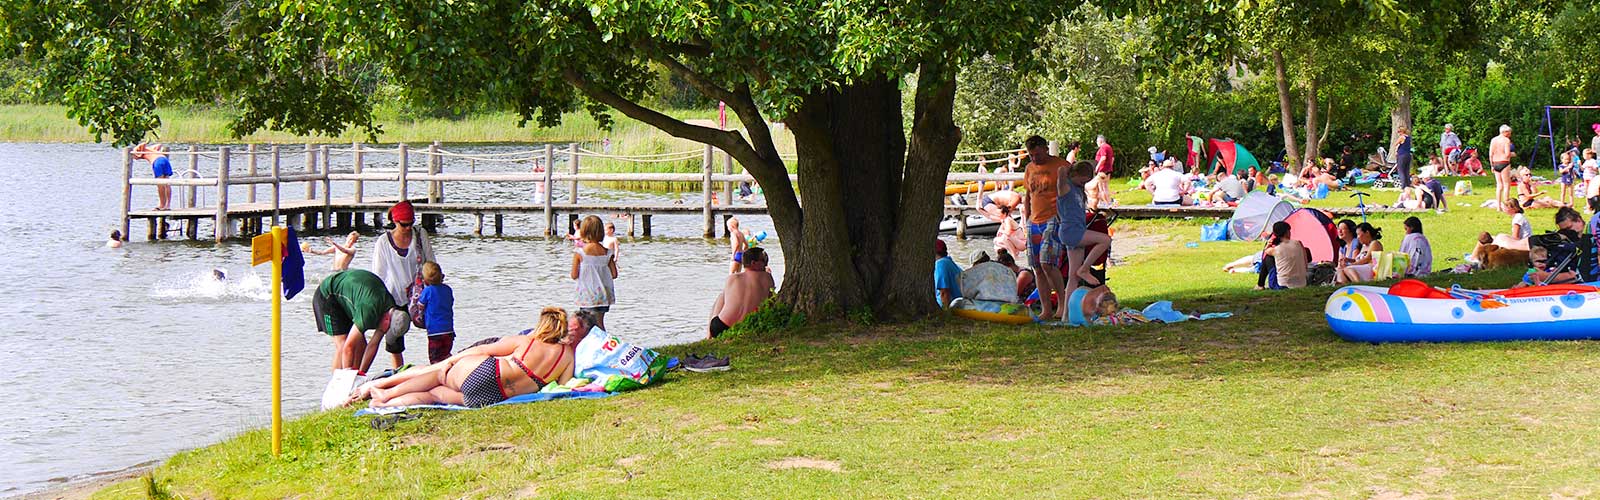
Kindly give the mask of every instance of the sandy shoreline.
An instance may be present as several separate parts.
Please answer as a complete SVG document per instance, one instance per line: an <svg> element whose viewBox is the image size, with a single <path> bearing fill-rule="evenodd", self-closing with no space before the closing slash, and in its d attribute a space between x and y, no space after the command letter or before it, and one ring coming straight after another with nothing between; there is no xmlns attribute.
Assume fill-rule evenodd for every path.
<svg viewBox="0 0 1600 500"><path fill-rule="evenodd" d="M82 500L87 499L100 490L120 482L137 478L154 469L161 462L155 461L136 465L114 471L91 474L81 478L54 485L42 490L25 493L18 496L10 497L16 500Z"/></svg>

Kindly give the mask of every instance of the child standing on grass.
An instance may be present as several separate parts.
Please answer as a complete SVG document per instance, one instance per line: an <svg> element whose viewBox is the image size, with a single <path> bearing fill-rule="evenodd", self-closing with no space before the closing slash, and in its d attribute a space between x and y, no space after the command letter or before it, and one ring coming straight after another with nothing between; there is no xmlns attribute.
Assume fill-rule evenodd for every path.
<svg viewBox="0 0 1600 500"><path fill-rule="evenodd" d="M1600 196L1600 160L1595 159L1597 152L1591 149L1584 151L1583 156L1584 160L1581 165L1582 174L1585 184L1585 198L1591 198L1596 196Z"/></svg>
<svg viewBox="0 0 1600 500"><path fill-rule="evenodd" d="M575 282L575 292L576 304L580 309L594 314L596 325L605 331L604 317L615 300L613 280L617 277L617 267L612 251L601 244L605 238L602 221L599 217L591 215L585 217L581 222L579 233L583 246L574 252L571 269L571 277Z"/></svg>
<svg viewBox="0 0 1600 500"><path fill-rule="evenodd" d="M1576 178L1576 167L1573 155L1571 151L1562 153L1561 160L1556 172L1559 178L1560 188L1560 202L1565 206L1571 206L1573 202L1573 195L1574 185Z"/></svg>
<svg viewBox="0 0 1600 500"><path fill-rule="evenodd" d="M428 352L430 364L439 363L451 356L455 334L453 326L453 290L443 282L444 276L440 267L437 263L430 261L423 264L422 273L425 286L419 298L419 304L423 309L422 315L428 338Z"/></svg>

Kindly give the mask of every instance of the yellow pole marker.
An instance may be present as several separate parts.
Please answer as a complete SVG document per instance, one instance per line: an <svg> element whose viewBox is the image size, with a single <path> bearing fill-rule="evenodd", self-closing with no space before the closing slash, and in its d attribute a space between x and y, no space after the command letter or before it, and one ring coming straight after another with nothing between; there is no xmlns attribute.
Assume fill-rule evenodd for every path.
<svg viewBox="0 0 1600 500"><path fill-rule="evenodd" d="M283 244L286 238L286 230L282 227L275 227L267 234L259 235L252 239L252 267L267 261L272 263L270 283L272 296L271 319L272 420L271 434L272 440L272 452L275 457L281 454L282 423L281 400L281 337Z"/></svg>

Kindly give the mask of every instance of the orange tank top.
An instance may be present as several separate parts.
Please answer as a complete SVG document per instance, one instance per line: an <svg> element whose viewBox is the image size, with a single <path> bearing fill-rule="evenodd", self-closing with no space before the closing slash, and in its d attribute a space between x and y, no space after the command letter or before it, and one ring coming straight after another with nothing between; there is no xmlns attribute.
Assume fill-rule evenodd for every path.
<svg viewBox="0 0 1600 500"><path fill-rule="evenodd" d="M1030 162L1025 168L1025 181L1028 192L1030 213L1029 222L1035 224L1040 224L1048 222L1056 216L1057 178L1061 169L1067 166L1066 162L1057 157L1047 161L1042 165Z"/></svg>

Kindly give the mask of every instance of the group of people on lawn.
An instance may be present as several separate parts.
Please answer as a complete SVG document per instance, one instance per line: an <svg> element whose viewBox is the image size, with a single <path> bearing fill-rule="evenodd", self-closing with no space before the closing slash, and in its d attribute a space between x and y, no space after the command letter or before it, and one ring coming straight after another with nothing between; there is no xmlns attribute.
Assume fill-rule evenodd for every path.
<svg viewBox="0 0 1600 500"><path fill-rule="evenodd" d="M369 372L381 341L397 369L356 391L356 399L372 398L374 407L440 403L482 407L516 395L537 392L550 382L564 382L574 375L574 348L591 332L606 330L605 315L615 303L616 245L597 216L584 216L577 228L570 275L574 282L575 309L545 307L539 312L535 327L516 335L487 340L454 354L454 294L435 258L425 230L416 226L415 210L408 201L393 205L387 214L393 227L374 242L370 269L348 269L358 235L353 233L343 246L329 239L329 250L317 251L306 245L307 252L335 254L335 273L322 279L312 296L312 307L317 329L331 337L334 349L331 368ZM709 322L712 337L739 322L773 294L774 284L763 248L747 246L735 254L739 266L726 278L724 291L716 298ZM426 368L410 368L404 363L405 336L413 325L427 331L429 364Z"/></svg>

